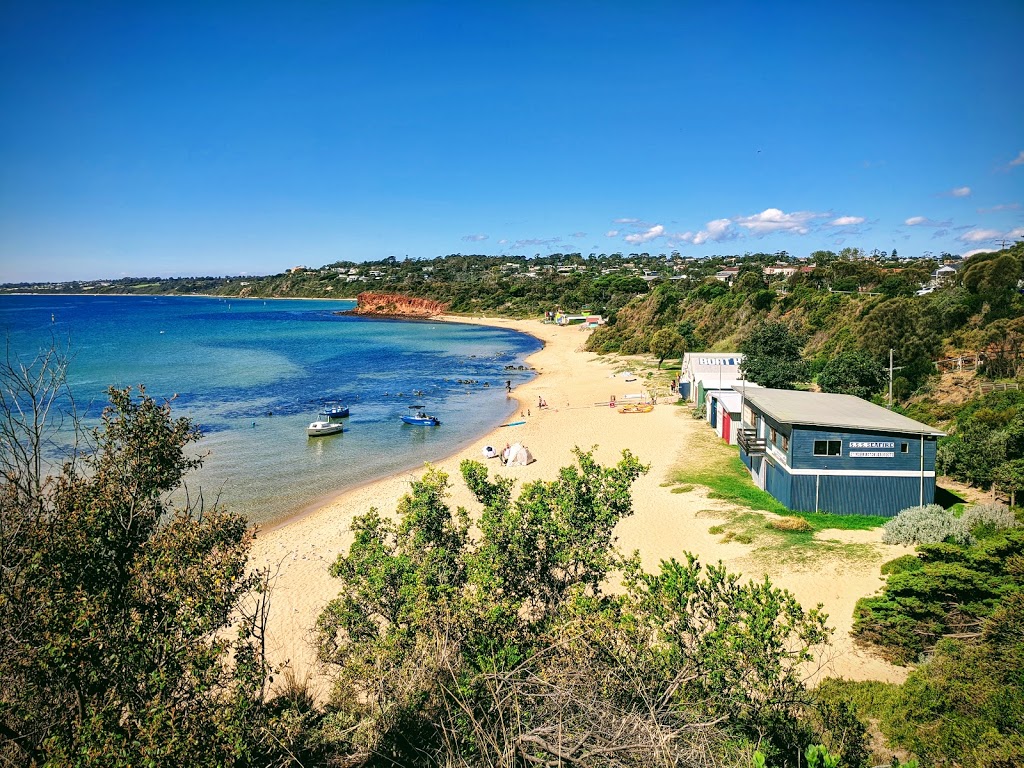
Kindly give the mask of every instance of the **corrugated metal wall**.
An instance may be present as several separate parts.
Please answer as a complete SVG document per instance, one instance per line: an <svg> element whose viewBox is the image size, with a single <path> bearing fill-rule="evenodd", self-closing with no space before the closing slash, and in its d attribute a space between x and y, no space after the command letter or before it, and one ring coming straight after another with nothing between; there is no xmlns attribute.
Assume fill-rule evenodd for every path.
<svg viewBox="0 0 1024 768"><path fill-rule="evenodd" d="M905 508L918 505L921 495L921 478L909 477L861 477L822 475L799 475L792 478L790 508L799 511L815 512L816 498L818 511L836 514L866 514L893 517ZM934 500L934 478L924 477L924 504L931 504Z"/></svg>

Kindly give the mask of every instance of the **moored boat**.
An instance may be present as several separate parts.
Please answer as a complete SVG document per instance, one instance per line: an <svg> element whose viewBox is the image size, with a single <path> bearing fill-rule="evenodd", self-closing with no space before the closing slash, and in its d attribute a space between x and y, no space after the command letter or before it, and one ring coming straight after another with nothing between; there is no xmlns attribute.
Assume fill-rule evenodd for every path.
<svg viewBox="0 0 1024 768"><path fill-rule="evenodd" d="M323 436L341 433L344 431L344 425L340 423L326 420L318 420L309 424L307 428L307 436Z"/></svg>
<svg viewBox="0 0 1024 768"><path fill-rule="evenodd" d="M415 412L411 415L402 415L401 418L404 423L415 426L439 426L441 422L437 417L427 414L424 409L426 406L420 405L409 406L410 410Z"/></svg>
<svg viewBox="0 0 1024 768"><path fill-rule="evenodd" d="M321 414L329 420L336 418L344 418L349 417L350 413L349 407L338 402L331 401L324 404Z"/></svg>

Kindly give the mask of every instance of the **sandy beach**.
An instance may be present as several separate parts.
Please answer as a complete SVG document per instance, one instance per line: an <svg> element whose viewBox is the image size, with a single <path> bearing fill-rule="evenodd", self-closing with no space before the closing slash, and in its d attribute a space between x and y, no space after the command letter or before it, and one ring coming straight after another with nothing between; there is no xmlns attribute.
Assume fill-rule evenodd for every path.
<svg viewBox="0 0 1024 768"><path fill-rule="evenodd" d="M858 545L856 558L840 554L800 563L757 556L757 543L725 542L708 529L729 515L730 505L708 497L704 488L674 494L669 484L673 470L688 460L713 433L705 422L691 418L689 409L661 403L649 414L625 415L606 405L612 395L618 400L645 392L643 377L631 382L614 373L622 368L624 359L605 359L582 349L589 330L544 324L538 320L470 319L459 317L450 320L481 323L528 333L543 341L545 346L527 360L540 375L514 391L525 424L499 428L435 466L449 474L453 484L451 502L477 514L479 506L462 484L457 465L465 458L485 461L492 474L503 474L522 482L553 478L559 468L573 462L572 449L596 447L595 457L603 464L615 463L627 447L652 469L633 486L634 514L618 526L619 545L626 551L638 550L647 569L656 569L660 560L693 552L704 563L724 562L730 570L758 580L767 574L775 585L789 589L807 609L821 602L835 631L832 644L811 675L901 681L907 671L856 650L849 636L855 602L882 586L879 564L910 550L881 544L881 530L822 532L827 540ZM308 514L260 531L252 548L252 564L275 572L268 632L268 651L274 664L288 663L298 677L317 678L315 656L308 637L323 606L337 593L327 568L350 545L350 519L373 508L390 515L418 472L394 476L348 491ZM502 447L516 441L527 445L537 460L527 467L506 467L483 458L484 446ZM549 407L537 408L538 398L543 398Z"/></svg>

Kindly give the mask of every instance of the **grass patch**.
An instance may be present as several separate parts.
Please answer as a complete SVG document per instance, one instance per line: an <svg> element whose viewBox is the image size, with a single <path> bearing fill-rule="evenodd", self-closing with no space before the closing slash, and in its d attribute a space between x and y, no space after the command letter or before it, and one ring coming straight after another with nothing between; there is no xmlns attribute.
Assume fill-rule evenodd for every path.
<svg viewBox="0 0 1024 768"><path fill-rule="evenodd" d="M868 515L837 515L826 513L798 512L791 512L792 515L797 516L805 520L816 530L832 529L847 530L869 530L880 527L892 518Z"/></svg>
<svg viewBox="0 0 1024 768"><path fill-rule="evenodd" d="M890 712L896 703L901 689L900 685L875 681L856 681L839 678L828 678L821 681L815 690L815 695L819 700L835 702L844 701L852 704L857 714L863 719L882 719Z"/></svg>
<svg viewBox="0 0 1024 768"><path fill-rule="evenodd" d="M709 498L720 499L748 509L772 513L785 517L797 517L807 521L814 531L830 528L846 530L867 530L882 526L889 518L867 515L833 515L825 513L798 512L790 510L765 491L755 487L747 469L738 456L736 448L719 440L709 433L706 437L700 434L694 446L693 454L701 457L676 471L674 478L676 483L709 487Z"/></svg>
<svg viewBox="0 0 1024 768"><path fill-rule="evenodd" d="M750 509L769 512L781 515L786 515L790 511L770 495L754 486L745 468L738 458L734 459L716 470L678 478L680 482L704 485L710 489L709 498L721 499Z"/></svg>
<svg viewBox="0 0 1024 768"><path fill-rule="evenodd" d="M693 490L695 486L688 484L684 485L678 486L671 490L671 493L678 494L687 493Z"/></svg>
<svg viewBox="0 0 1024 768"><path fill-rule="evenodd" d="M680 488L701 485L709 488L708 497L728 502L735 508L715 511L714 515L727 521L709 528L709 534L723 536L722 542L735 541L755 545L757 556L797 565L807 565L819 562L822 557L834 557L846 560L878 560L879 554L872 544L821 540L814 535L819 531L829 529L852 530L868 530L882 526L889 518L864 515L835 515L824 513L806 513L789 510L768 493L757 488L737 454L736 448L721 441L711 433L701 430L694 433L685 465L677 469L671 477L680 485L671 492L683 492ZM780 516L780 520L766 520L763 512Z"/></svg>
<svg viewBox="0 0 1024 768"><path fill-rule="evenodd" d="M807 520L799 517L788 516L773 520L770 520L767 524L768 528L780 531L791 532L805 532L814 530L812 526Z"/></svg>

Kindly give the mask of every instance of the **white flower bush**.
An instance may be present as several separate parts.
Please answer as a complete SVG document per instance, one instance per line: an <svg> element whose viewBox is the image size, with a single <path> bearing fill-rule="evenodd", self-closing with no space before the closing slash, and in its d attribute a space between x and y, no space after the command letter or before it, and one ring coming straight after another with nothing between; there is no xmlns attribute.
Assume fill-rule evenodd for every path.
<svg viewBox="0 0 1024 768"><path fill-rule="evenodd" d="M966 531L975 535L988 535L1006 529L1019 527L1020 524L1013 513L1006 506L999 504L976 504L966 508L960 519Z"/></svg>
<svg viewBox="0 0 1024 768"><path fill-rule="evenodd" d="M884 525L883 536L883 543L894 544L911 545L940 543L948 539L959 544L965 544L971 541L969 530L951 511L943 509L938 503L906 508Z"/></svg>

